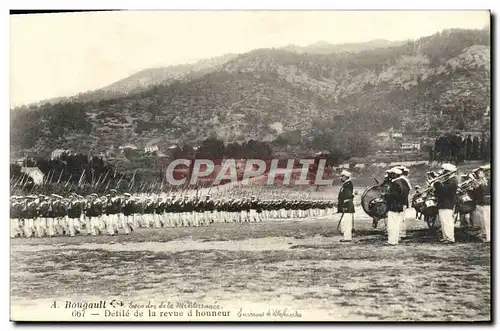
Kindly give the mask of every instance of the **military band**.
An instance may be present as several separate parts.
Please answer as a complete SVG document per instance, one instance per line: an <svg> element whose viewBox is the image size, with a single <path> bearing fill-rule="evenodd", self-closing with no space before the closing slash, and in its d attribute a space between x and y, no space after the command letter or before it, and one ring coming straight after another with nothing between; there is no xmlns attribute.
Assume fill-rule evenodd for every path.
<svg viewBox="0 0 500 331"><path fill-rule="evenodd" d="M55 194L47 195L11 196L10 213L11 237L40 237L90 235L104 235L130 234L138 228L183 227L208 226L215 223L256 223L271 219L306 219L319 216L332 217L337 206L337 214L342 214L339 224L342 237L341 242L351 242L354 225L355 207L352 174L344 169L341 174L341 184L336 203L332 200L294 199L274 199L262 200L255 196L213 200L209 195L203 197L186 195L162 197L156 195L136 196L128 193L118 194L114 189L102 197L94 193L84 197L74 193L65 198ZM374 228L379 220L386 219L387 245L396 245L406 237L408 210L410 205L416 210L415 219L423 219L430 226L437 226L440 230L440 241L445 244L455 243L455 223L459 218L461 223L465 215L470 215L470 223L480 229L480 239L485 242L490 242L491 213L490 208L491 192L490 165L485 165L459 178L457 166L447 163L442 165L440 172L427 172L427 189L416 185L412 199L408 168L401 166L388 169L382 183L368 188L361 198L364 211L374 219Z"/></svg>

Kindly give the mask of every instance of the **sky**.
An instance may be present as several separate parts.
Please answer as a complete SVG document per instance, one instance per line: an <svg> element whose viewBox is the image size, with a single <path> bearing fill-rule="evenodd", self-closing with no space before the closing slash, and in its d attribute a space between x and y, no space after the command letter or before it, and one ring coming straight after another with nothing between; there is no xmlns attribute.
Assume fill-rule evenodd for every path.
<svg viewBox="0 0 500 331"><path fill-rule="evenodd" d="M489 25L489 12L485 11L297 11L170 11L124 11L118 12L72 13L17 15L10 16L10 108L55 97L69 96L102 87L147 68L195 62L200 59L231 53L243 53L257 48L280 47L288 44L307 45L322 41L334 44L384 39L394 41L419 38L450 28L482 28Z"/></svg>

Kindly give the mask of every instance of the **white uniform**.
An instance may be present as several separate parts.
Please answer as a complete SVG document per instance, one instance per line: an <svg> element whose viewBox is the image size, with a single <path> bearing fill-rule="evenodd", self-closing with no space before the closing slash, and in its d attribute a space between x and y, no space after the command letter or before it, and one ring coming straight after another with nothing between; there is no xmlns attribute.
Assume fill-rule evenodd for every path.
<svg viewBox="0 0 500 331"><path fill-rule="evenodd" d="M402 217L401 218L399 230L399 237L401 238L405 238L407 235L406 214L406 212L408 208L405 204L403 207ZM411 187L409 179L405 176L400 176L401 179L405 181L408 186L410 192L411 188Z"/></svg>

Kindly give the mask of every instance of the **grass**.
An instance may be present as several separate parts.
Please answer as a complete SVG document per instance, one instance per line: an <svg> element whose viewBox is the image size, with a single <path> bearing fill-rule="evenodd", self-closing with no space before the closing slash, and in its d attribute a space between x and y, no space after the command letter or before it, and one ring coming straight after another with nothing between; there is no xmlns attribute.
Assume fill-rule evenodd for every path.
<svg viewBox="0 0 500 331"><path fill-rule="evenodd" d="M438 245L432 233L422 228L422 222L416 221L410 223L410 238L396 247L384 247L384 236L380 231L370 230L370 221L365 218L356 221L355 243L340 244L335 221L325 219L266 222L255 224L220 224L197 228L143 229L129 236L107 237L69 237L29 239L15 239L11 241L11 300L16 304L26 303L35 298L80 298L90 296L162 300L198 300L209 302L217 300L233 308L243 303L265 305L279 304L307 312L319 312L324 318L334 320L387 320L429 321L490 320L490 247L473 241L457 229L457 244L449 246Z"/></svg>

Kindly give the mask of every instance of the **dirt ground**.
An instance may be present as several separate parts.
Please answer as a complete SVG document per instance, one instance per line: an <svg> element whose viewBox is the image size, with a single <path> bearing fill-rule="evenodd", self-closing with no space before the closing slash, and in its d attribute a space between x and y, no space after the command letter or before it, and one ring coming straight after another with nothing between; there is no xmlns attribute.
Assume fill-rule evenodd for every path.
<svg viewBox="0 0 500 331"><path fill-rule="evenodd" d="M260 223L220 224L196 228L140 229L130 235L92 237L88 236L48 238L11 239L11 318L15 320L222 320L243 321L247 320L416 321L490 321L490 284L491 278L490 245L479 242L460 229L456 229L457 243L453 245L439 245L433 232L427 229L423 222L416 220L409 222L409 237L396 247L384 246L385 238L382 231L371 229L371 220L357 211L353 243L340 243L337 228L338 216L313 219L271 220ZM187 310L172 308L171 312L184 312L183 316L128 317L92 315L92 308L81 318L74 317L74 310L61 308L66 299L75 302L107 300L108 306L113 299L124 302L123 308L134 308L130 303L159 304L163 301L176 304L185 300L199 304L216 304L222 310L231 312L227 317L186 317ZM55 299L59 308L50 308Z"/></svg>

